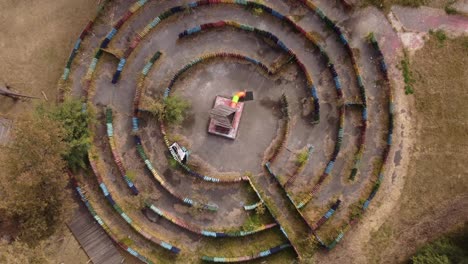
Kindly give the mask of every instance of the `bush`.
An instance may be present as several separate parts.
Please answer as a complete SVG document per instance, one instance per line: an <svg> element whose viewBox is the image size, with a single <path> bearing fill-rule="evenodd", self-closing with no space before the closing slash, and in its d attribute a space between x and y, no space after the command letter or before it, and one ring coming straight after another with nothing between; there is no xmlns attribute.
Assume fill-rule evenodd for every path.
<svg viewBox="0 0 468 264"><path fill-rule="evenodd" d="M44 112L53 119L60 122L66 133L65 134L64 140L69 146L68 151L63 155L68 164L68 167L73 171L86 168L86 162L89 148L91 144L91 134L89 126L93 117L92 111L88 109L84 110L83 107L83 103L79 100L67 100L61 104L50 109L45 109L44 107L40 107L40 111Z"/></svg>
<svg viewBox="0 0 468 264"><path fill-rule="evenodd" d="M458 11L453 7L452 6L456 1L454 0L449 1L445 6L444 9L446 13L447 14L449 15L458 14Z"/></svg>
<svg viewBox="0 0 468 264"><path fill-rule="evenodd" d="M185 118L186 112L191 106L190 102L184 99L177 96L170 96L163 100L161 99L151 102L148 111L156 117L167 122L168 124L173 125L179 125L183 122Z"/></svg>
<svg viewBox="0 0 468 264"><path fill-rule="evenodd" d="M435 31L430 30L429 33L437 39L441 47L444 44L447 38L447 37L444 31L443 30L439 30Z"/></svg>
<svg viewBox="0 0 468 264"><path fill-rule="evenodd" d="M0 192L2 196L0 203L0 211L4 211L8 221L18 223L18 236L23 242L33 245L55 233L65 222L72 204L66 189L68 178L65 172L68 163L62 159L70 150L70 145L66 142L67 132L59 121L53 119L41 108L35 113L26 115L16 120L13 130L14 140L10 148L6 149L1 165L3 172L0 182Z"/></svg>
<svg viewBox="0 0 468 264"><path fill-rule="evenodd" d="M304 149L304 150L297 154L295 164L296 162L296 166L300 167L304 166L309 158L309 151L308 149Z"/></svg>
<svg viewBox="0 0 468 264"><path fill-rule="evenodd" d="M405 87L405 94L413 94L414 92L413 86L412 85L415 81L413 77L412 73L410 69L410 64L409 59L405 53L405 56L403 60L401 62L402 71L404 79Z"/></svg>
<svg viewBox="0 0 468 264"><path fill-rule="evenodd" d="M417 251L416 255L411 258L411 263L416 264L431 264L468 263L468 224L465 224L465 227L461 230L438 239L424 246Z"/></svg>

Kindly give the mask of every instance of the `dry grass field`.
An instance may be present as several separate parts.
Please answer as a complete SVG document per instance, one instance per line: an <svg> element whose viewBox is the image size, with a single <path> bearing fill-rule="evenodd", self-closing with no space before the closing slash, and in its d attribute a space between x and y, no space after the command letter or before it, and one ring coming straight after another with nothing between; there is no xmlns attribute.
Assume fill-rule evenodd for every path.
<svg viewBox="0 0 468 264"><path fill-rule="evenodd" d="M410 60L410 67L416 80L414 86L414 104L416 115L416 124L417 130L414 151L410 158L410 166L400 202L399 209L382 226L378 231L373 234L368 254L372 263L397 263L402 261L418 247L429 239L433 239L452 228L454 223L459 223L467 220L468 210L468 170L465 163L468 151L468 109L466 105L468 98L468 37L449 39L442 41L433 36L422 49L418 51Z"/></svg>
<svg viewBox="0 0 468 264"><path fill-rule="evenodd" d="M15 91L43 98L42 91L46 94L49 100L53 100L57 91L57 83L74 42L87 22L94 14L97 4L97 0L82 0L78 1L68 0L51 0L31 1L1 0L0 5L0 82L11 86ZM27 107L29 103L14 104L12 99L0 98L0 114L15 113Z"/></svg>

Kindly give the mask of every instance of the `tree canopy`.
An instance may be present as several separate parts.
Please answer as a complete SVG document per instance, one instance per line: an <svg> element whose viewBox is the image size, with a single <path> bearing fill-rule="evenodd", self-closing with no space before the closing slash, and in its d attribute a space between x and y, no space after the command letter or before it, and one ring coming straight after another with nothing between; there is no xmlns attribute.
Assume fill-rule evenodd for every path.
<svg viewBox="0 0 468 264"><path fill-rule="evenodd" d="M183 122L185 118L186 112L191 106L190 102L178 96L174 95L166 98L150 102L149 104L148 111L158 118L163 120L172 125L179 125Z"/></svg>
<svg viewBox="0 0 468 264"><path fill-rule="evenodd" d="M55 233L63 224L70 212L71 200L66 187L68 183L67 168L75 169L84 168L90 140L88 124L91 118L87 111L82 111L82 103L77 100L70 100L60 105L51 107L39 106L33 113L25 114L16 120L12 131L13 137L12 144L6 148L1 160L3 172L0 176L0 192L3 198L0 202L0 211L6 212L3 218L18 224L18 238L25 243L33 245Z"/></svg>
<svg viewBox="0 0 468 264"><path fill-rule="evenodd" d="M420 249L418 251L416 255L411 258L411 263L416 264L468 264L468 222L462 229L427 244Z"/></svg>

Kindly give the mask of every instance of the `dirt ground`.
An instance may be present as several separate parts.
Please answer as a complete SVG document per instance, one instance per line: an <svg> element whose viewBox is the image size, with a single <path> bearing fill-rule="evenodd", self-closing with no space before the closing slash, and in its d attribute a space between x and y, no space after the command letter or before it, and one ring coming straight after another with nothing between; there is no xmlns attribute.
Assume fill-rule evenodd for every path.
<svg viewBox="0 0 468 264"><path fill-rule="evenodd" d="M427 241L451 229L453 225L460 224L466 221L467 209L466 201L468 197L468 171L464 164L468 150L468 108L464 105L468 99L468 70L465 66L468 59L468 37L446 40L443 44L433 36L411 59L411 67L416 78L414 100L417 132L416 143L412 152L410 166L398 211L376 232L372 236L368 253L368 261L375 263L390 263L401 262L417 248Z"/></svg>
<svg viewBox="0 0 468 264"><path fill-rule="evenodd" d="M54 100L57 90L57 84L70 51L74 43L87 22L94 14L98 0L86 0L80 1L60 0L27 1L1 0L0 5L0 83L5 83L18 92L43 98L42 90L50 100ZM22 103L14 103L12 99L0 97L0 114L13 114L23 110L32 104L28 102Z"/></svg>

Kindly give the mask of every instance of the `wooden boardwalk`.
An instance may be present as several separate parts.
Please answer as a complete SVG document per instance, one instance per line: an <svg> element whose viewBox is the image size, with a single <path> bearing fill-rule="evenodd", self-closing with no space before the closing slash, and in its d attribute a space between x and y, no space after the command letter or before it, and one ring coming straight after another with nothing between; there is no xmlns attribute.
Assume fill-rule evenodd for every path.
<svg viewBox="0 0 468 264"><path fill-rule="evenodd" d="M124 259L112 241L90 214L81 203L73 218L67 225L75 237L90 259L90 262L97 264L114 264L123 263Z"/></svg>

